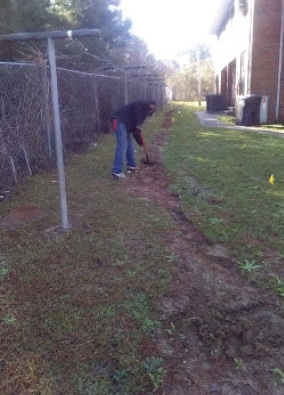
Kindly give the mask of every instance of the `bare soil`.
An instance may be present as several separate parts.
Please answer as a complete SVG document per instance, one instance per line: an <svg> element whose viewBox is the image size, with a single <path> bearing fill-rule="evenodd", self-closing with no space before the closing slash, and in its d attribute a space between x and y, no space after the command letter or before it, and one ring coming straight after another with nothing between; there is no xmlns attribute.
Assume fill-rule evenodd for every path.
<svg viewBox="0 0 284 395"><path fill-rule="evenodd" d="M162 300L156 301L156 318L163 321L164 327L163 335L157 340L159 351L165 359L168 373L160 394L169 395L284 395L284 385L281 374L284 370L284 321L282 300L271 293L255 286L238 270L227 247L223 245L211 245L183 214L179 207L179 199L167 191L168 182L160 156L160 151L165 143L167 128L171 125L172 113L168 112L164 121L161 132L156 138L149 150L149 159L157 163L151 166L143 165L139 173L132 175L126 184L131 194L159 203L166 209L178 226L179 232L175 232L168 242L174 259L172 264L174 273L172 293Z"/></svg>

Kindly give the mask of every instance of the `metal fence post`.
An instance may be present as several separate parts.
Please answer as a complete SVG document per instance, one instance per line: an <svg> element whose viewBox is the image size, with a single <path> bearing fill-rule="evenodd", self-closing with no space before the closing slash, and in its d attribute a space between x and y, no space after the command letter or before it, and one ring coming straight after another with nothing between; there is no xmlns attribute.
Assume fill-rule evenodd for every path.
<svg viewBox="0 0 284 395"><path fill-rule="evenodd" d="M61 214L62 226L65 231L69 229L67 209L66 189L65 178L62 138L60 124L59 102L58 97L57 75L56 68L56 63L54 43L51 37L48 37L48 52L50 75L51 91L51 95L53 115L53 119L55 135L56 142L57 164L59 187L60 200Z"/></svg>
<svg viewBox="0 0 284 395"><path fill-rule="evenodd" d="M57 79L55 49L53 39L63 39L77 37L89 37L100 36L101 32L97 29L83 29L79 30L58 31L42 32L17 33L8 35L0 35L0 41L22 41L47 39L48 47L48 54L50 71L52 100L53 118L55 133L58 173L60 198L61 216L63 230L68 230L69 228L67 212L67 204L65 180L65 174L63 156L63 149L60 122Z"/></svg>

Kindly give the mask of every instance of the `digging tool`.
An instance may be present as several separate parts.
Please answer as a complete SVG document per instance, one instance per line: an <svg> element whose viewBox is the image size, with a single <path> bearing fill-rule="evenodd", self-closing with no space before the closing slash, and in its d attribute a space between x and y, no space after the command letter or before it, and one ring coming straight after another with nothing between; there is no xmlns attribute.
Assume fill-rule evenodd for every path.
<svg viewBox="0 0 284 395"><path fill-rule="evenodd" d="M149 158L146 148L146 146L144 145L142 146L146 157L145 161L144 159L142 159L143 163L148 164L149 164Z"/></svg>
<svg viewBox="0 0 284 395"><path fill-rule="evenodd" d="M152 165L156 163L149 161L149 157L147 151L144 139L142 133L141 129L138 127L137 127L132 131L131 132L134 138L138 145L139 145L143 148L146 158L145 160L143 157L142 161L144 164L151 165Z"/></svg>

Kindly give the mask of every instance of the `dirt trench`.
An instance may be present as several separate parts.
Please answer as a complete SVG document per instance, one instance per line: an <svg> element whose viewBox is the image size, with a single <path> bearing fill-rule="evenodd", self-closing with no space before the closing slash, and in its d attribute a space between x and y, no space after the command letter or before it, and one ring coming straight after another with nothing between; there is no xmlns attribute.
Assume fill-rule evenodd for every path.
<svg viewBox="0 0 284 395"><path fill-rule="evenodd" d="M129 179L126 184L130 194L152 201L159 202L170 214L178 226L179 232L175 232L169 241L169 247L172 253L174 273L172 294L157 302L156 309L157 318L163 322L164 331L157 340L159 351L164 357L168 375L159 394L171 395L284 395L284 326L283 303L279 298L251 284L241 273L233 262L228 248L223 245L210 245L203 235L185 217L180 209L178 197L170 194L167 190L168 182L160 156L160 151L166 140L166 129L171 126L172 112L168 112L165 118L161 130L149 150L149 157L157 163L152 166L142 165L141 170Z"/></svg>

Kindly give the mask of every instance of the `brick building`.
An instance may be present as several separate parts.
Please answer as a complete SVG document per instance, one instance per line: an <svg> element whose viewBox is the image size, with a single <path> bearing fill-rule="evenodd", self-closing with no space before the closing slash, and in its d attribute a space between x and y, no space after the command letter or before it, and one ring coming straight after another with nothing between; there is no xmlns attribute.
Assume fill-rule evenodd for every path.
<svg viewBox="0 0 284 395"><path fill-rule="evenodd" d="M244 102L243 98L252 95L261 95L260 113L260 123L279 121L284 122L284 64L283 53L284 31L284 0L220 0L219 6L213 19L210 33L217 37L216 47L214 51L216 70L216 93L224 93L226 106L235 106L237 117L240 113Z"/></svg>

